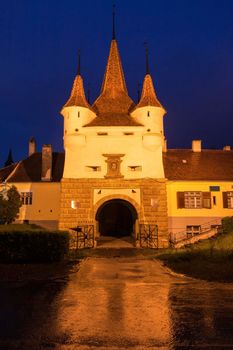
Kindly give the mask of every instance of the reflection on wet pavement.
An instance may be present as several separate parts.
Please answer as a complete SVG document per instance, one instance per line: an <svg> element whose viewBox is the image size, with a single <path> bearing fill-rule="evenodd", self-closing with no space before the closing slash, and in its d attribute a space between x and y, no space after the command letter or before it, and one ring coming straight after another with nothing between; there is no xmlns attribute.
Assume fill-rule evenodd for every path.
<svg viewBox="0 0 233 350"><path fill-rule="evenodd" d="M141 259L137 257L129 258L90 258L82 262L79 271L69 271L68 275L58 279L43 281L35 281L28 283L21 283L1 284L0 294L1 298L0 315L0 350L27 349L33 350L42 349L80 350L93 349L165 349L169 350L182 349L233 349L233 284L209 283L173 275L157 261Z"/></svg>

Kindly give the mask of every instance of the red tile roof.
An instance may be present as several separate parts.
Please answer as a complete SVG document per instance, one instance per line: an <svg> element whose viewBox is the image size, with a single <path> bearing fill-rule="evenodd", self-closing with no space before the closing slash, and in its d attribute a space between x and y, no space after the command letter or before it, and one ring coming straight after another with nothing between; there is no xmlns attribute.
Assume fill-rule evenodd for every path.
<svg viewBox="0 0 233 350"><path fill-rule="evenodd" d="M146 74L143 84L142 93L140 100L135 109L138 108L148 106L161 107L163 108L156 95L152 79L150 75L151 74Z"/></svg>
<svg viewBox="0 0 233 350"><path fill-rule="evenodd" d="M172 149L163 154L163 158L165 174L166 178L170 180L188 180L193 181L197 180L204 181L233 181L233 151L213 150L205 150L205 149L200 152L194 152L188 149Z"/></svg>
<svg viewBox="0 0 233 350"><path fill-rule="evenodd" d="M75 78L72 89L71 94L68 100L64 106L63 108L66 107L76 106L85 107L91 109L91 107L87 101L86 99L84 90L82 77L79 75L78 74Z"/></svg>
<svg viewBox="0 0 233 350"><path fill-rule="evenodd" d="M103 114L105 115L101 115L92 120L91 122L86 125L84 125L84 127L101 126L142 126L142 124L137 123L130 115L124 114Z"/></svg>
<svg viewBox="0 0 233 350"><path fill-rule="evenodd" d="M85 126L94 126L98 125L103 126L110 125L119 126L123 125L132 126L130 125L136 126L137 125L132 119L129 115L129 111L134 107L134 103L128 95L126 84L123 71L119 52L116 40L112 40L107 64L103 81L100 96L97 98L92 107L98 116L89 124ZM114 120L115 117L118 121ZM97 119L102 118L99 120Z"/></svg>
<svg viewBox="0 0 233 350"><path fill-rule="evenodd" d="M41 166L42 158L41 153L34 153L29 157L23 160L19 163L15 172L13 168L10 176L8 182L12 183L13 182L41 182L41 171L42 167ZM64 160L64 153L53 152L52 169L52 182L59 182L61 179L63 174ZM0 172L4 171L4 167Z"/></svg>
<svg viewBox="0 0 233 350"><path fill-rule="evenodd" d="M0 183L6 180L8 177L13 171L17 165L19 163L15 163L13 164L8 166L1 169L0 170Z"/></svg>

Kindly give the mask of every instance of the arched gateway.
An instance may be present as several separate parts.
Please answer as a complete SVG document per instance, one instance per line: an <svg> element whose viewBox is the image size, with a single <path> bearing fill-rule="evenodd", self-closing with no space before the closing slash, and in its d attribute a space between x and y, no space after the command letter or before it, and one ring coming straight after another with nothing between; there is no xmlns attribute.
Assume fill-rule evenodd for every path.
<svg viewBox="0 0 233 350"><path fill-rule="evenodd" d="M121 199L111 199L113 200L108 200L101 205L98 209L96 213L96 220L98 224L97 230L101 236L111 236L116 237L135 236L135 224L138 217L137 211L131 203L125 200Z"/></svg>

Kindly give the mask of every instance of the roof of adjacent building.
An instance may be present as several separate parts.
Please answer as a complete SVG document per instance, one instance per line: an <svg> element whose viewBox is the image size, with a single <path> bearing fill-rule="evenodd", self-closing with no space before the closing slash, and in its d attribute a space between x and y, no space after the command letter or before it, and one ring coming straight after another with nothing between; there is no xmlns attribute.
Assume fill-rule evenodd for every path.
<svg viewBox="0 0 233 350"><path fill-rule="evenodd" d="M6 181L10 183L21 182L41 182L42 161L42 157L41 153L37 152L27 158L23 160L8 167L0 169L0 182ZM64 162L64 153L53 152L52 155L53 156L52 163L52 177L51 182L60 182L63 174Z"/></svg>
<svg viewBox="0 0 233 350"><path fill-rule="evenodd" d="M0 183L5 181L14 170L17 165L17 163L14 163L14 164L7 166L1 169L0 170Z"/></svg>
<svg viewBox="0 0 233 350"><path fill-rule="evenodd" d="M164 153L163 152L163 157L165 176L168 180L187 181L233 181L233 151L213 150L203 150L200 152L194 152L189 149L171 149ZM10 183L19 182L41 182L41 168L42 158L41 153L38 152L23 160L10 166L0 169L0 183L6 180ZM52 182L58 182L62 179L64 164L64 153L53 152L52 171Z"/></svg>
<svg viewBox="0 0 233 350"><path fill-rule="evenodd" d="M164 153L163 156L165 175L169 180L179 180L196 181L200 180L207 181L233 181L233 151L217 150L205 150L205 149L200 152L194 152L189 149L172 149Z"/></svg>

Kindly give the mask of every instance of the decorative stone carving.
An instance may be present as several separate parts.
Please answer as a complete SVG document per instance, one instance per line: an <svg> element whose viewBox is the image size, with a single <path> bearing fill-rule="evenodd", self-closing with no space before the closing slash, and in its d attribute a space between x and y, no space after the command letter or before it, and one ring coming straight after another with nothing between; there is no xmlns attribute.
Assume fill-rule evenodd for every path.
<svg viewBox="0 0 233 350"><path fill-rule="evenodd" d="M125 155L123 154L103 154L104 157L107 157L106 161L107 165L107 173L105 176L105 178L122 178L123 176L120 171L120 165L122 161L121 158Z"/></svg>

